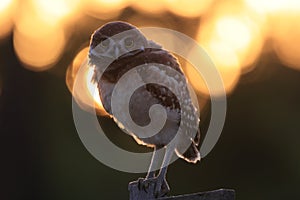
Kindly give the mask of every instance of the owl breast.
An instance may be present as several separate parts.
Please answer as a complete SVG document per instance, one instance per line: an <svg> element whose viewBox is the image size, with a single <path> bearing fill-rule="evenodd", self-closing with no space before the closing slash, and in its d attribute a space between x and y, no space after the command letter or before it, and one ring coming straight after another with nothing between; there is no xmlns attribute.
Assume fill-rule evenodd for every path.
<svg viewBox="0 0 300 200"><path fill-rule="evenodd" d="M183 106L187 107L190 113L183 113L193 116L194 120L190 123L191 129L198 126L198 120L196 116L196 111L190 99L185 78L176 58L166 51L162 49L156 49L148 48L129 56L125 56L112 62L105 70L101 77L97 77L100 97L107 112L112 115L111 102L112 93L116 84L123 75L130 70L142 65L146 66L148 73L140 73L140 78L143 80L152 79L170 86L176 90L182 97L179 98L185 99ZM165 108L167 115L167 120L160 132L153 136L146 138L140 138L138 142L144 144L151 146L154 145L158 147L161 147L167 144L173 139L177 132L180 124L181 110L178 97L168 88L158 84L148 83L135 90L130 99L129 108L131 118L138 126L145 126L149 124L151 120L149 116L149 111L150 107L156 104L160 104ZM151 63L154 63L167 66L177 72L177 76L167 70L162 70ZM130 129L125 131L134 134ZM178 72L181 76L178 76Z"/></svg>

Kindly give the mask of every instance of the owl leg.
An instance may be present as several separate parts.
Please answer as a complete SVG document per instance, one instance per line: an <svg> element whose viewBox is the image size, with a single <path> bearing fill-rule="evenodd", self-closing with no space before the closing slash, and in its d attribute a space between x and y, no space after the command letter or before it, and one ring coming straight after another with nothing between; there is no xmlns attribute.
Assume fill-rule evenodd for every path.
<svg viewBox="0 0 300 200"><path fill-rule="evenodd" d="M139 178L138 183L139 181L138 187L139 185L139 189L144 189L146 192L149 185L148 180L154 179L156 175L156 169L160 168L159 167L159 165L162 159L163 154L155 148L154 149L151 161L148 172L145 178Z"/></svg>
<svg viewBox="0 0 300 200"><path fill-rule="evenodd" d="M158 164L160 159L157 158L161 158L161 154L160 156L157 151L155 153L152 158L152 161L150 166L149 171L145 179L140 178L138 181L138 185L140 190L142 189L146 192L148 193L148 191L150 188L154 189L153 193L156 198L165 196L170 190L169 186L166 180L166 178L167 168L172 157L174 152L174 148L172 147L167 147L166 150L161 168L157 177L155 177L155 172L153 171ZM151 187L152 183L155 187Z"/></svg>
<svg viewBox="0 0 300 200"><path fill-rule="evenodd" d="M148 172L146 176L146 179L153 178L155 177L156 169L158 169L159 163L159 162L161 159L161 155L159 155L159 151L158 153L156 148L154 148L154 149L151 161Z"/></svg>
<svg viewBox="0 0 300 200"><path fill-rule="evenodd" d="M168 166L172 157L174 152L174 148L172 146L166 148L166 152L163 160L162 167L156 179L157 179L155 187L155 191L154 192L156 197L161 197L166 195L170 190L169 186L166 180L166 175Z"/></svg>

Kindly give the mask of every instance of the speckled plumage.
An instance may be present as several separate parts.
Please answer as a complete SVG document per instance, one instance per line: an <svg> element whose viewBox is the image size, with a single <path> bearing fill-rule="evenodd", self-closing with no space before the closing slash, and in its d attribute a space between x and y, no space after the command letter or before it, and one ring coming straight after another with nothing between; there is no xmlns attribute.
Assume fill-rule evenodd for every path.
<svg viewBox="0 0 300 200"><path fill-rule="evenodd" d="M191 145L184 154L179 152L174 149L178 156L190 162L195 162L201 159L197 147L199 143L200 134L199 130L195 138L191 132L198 129L199 121L196 109L191 99L187 85L187 81L180 67L177 59L171 54L152 41L148 40L139 32L137 28L127 23L121 22L114 22L107 24L95 31L91 39L89 58L89 64L95 68L94 80L98 85L100 97L106 112L112 115L111 102L112 93L116 84L123 75L130 70L142 65L145 66L136 71L142 81L147 82L153 78L159 83L163 83L175 89L179 97L166 87L158 84L148 83L136 90L132 95L130 100L129 109L132 119L137 125L144 126L150 123L150 119L148 113L151 106L155 104L160 104L167 110L167 120L162 130L157 134L148 138L137 138L132 131L124 127L125 131L133 135L138 143L158 148L166 146L175 136L178 130L182 116L186 119L183 123L183 133L180 137L179 144L180 146L180 140L192 140ZM112 56L103 50L96 50L97 46L104 40L114 35L129 30L133 30L135 43L140 45L139 47L127 52L123 50L123 54L119 56ZM115 47L123 42L109 41L113 47L107 47L108 51L113 52L120 52ZM163 64L174 70L163 69ZM184 112L181 112L181 106L184 106ZM104 69L106 65L110 65L105 70ZM179 100L184 103L180 105Z"/></svg>

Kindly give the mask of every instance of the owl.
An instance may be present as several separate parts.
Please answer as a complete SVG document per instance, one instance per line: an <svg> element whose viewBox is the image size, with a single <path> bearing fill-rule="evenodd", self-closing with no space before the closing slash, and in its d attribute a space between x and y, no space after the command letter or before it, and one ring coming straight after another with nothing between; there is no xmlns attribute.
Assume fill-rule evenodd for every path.
<svg viewBox="0 0 300 200"><path fill-rule="evenodd" d="M90 66L94 67L94 73L93 80L97 85L102 103L105 110L125 132L131 135L139 144L154 148L152 159L146 178L138 180L140 189L146 190L150 182L155 184L155 189L154 193L155 197L165 196L170 191L166 178L167 167L174 153L179 157L189 162L195 163L200 160L200 154L198 148L200 138L199 121L196 108L191 98L188 88L188 83L185 77L177 59L169 52L154 42L148 39L140 32L138 28L126 22L117 21L107 23L95 31L91 36L89 52L88 58ZM163 127L158 133L149 137L141 137L123 123L113 114L111 101L114 88L123 75L130 70L137 68L139 65L144 67L136 71L138 78L146 83L135 90L130 99L129 106L130 115L132 119L137 125L144 126L150 123L149 110L154 104L159 104L165 109L167 118ZM155 152L164 147L165 151L161 167L156 168L159 162L160 156ZM184 152L180 152L178 148L184 141L189 141L190 146ZM168 145L177 134L179 128L182 133L174 145ZM169 84L178 91L179 97L166 86ZM146 82L150 78L154 78L157 84ZM182 116L189 120L181 123ZM196 129L196 135L189 134ZM183 103L179 103L181 98ZM159 168L159 172L154 171ZM166 69L161 66L167 66ZM181 110L185 108L184 112Z"/></svg>

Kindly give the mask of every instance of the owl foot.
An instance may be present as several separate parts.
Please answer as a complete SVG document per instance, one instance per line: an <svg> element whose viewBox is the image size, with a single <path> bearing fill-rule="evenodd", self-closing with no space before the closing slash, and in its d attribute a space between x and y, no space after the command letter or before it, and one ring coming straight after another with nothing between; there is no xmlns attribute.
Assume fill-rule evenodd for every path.
<svg viewBox="0 0 300 200"><path fill-rule="evenodd" d="M138 186L139 190L143 190L147 193L152 191L149 190L152 190L154 194L155 198L163 197L167 195L167 194L170 190L169 186L165 178L162 178L158 176L158 177L146 179L140 178L138 180Z"/></svg>

